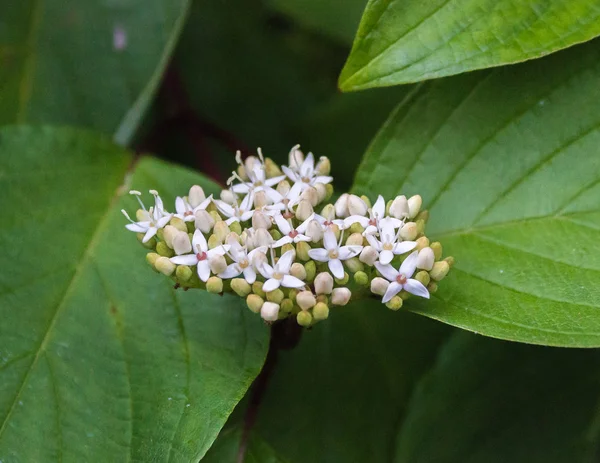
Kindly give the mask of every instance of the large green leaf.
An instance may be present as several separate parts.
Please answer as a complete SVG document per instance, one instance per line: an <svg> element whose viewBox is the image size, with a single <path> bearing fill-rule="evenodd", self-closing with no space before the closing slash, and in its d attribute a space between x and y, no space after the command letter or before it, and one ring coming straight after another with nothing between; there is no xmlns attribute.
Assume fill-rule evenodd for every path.
<svg viewBox="0 0 600 463"><path fill-rule="evenodd" d="M221 297L198 291L175 291L164 276L152 273L144 261L144 252L133 234L125 230L120 208L136 209L134 200L119 196L131 187L143 190L158 188L169 201L196 181L212 192L216 186L198 175L155 160L145 159L138 163L129 184L121 186L131 159L126 152L94 134L66 129L33 129L24 127L0 129L0 176L2 221L0 225L0 312L3 322L0 331L0 459L4 461L169 461L196 462L204 453L262 365L267 346L267 333L262 323L235 298Z"/></svg>
<svg viewBox="0 0 600 463"><path fill-rule="evenodd" d="M600 456L598 442L600 435L600 410L598 406L600 382L600 352L593 350L582 351L530 346L487 339L459 332L442 350L436 366L420 383L409 405L409 411L395 443L395 462L400 463L566 463L596 463Z"/></svg>
<svg viewBox="0 0 600 463"><path fill-rule="evenodd" d="M130 139L149 103L184 22L190 0L161 0L118 2L94 0L7 0L0 7L0 124L21 123L40 123L67 124L94 128L114 135L118 142L125 143Z"/></svg>
<svg viewBox="0 0 600 463"><path fill-rule="evenodd" d="M408 0L370 0L362 19L350 56L340 76L340 85L343 90L351 90L408 83L536 58L566 47L588 40L600 34L600 0Z"/></svg>
<svg viewBox="0 0 600 463"><path fill-rule="evenodd" d="M371 145L356 178L355 190L372 195L421 194L431 214L429 234L443 242L446 253L456 256L457 264L431 301L413 301L406 305L420 313L486 335L531 343L564 346L600 346L600 204L600 114L596 103L600 96L600 51L595 41L530 63L462 76L425 85L399 106Z"/></svg>

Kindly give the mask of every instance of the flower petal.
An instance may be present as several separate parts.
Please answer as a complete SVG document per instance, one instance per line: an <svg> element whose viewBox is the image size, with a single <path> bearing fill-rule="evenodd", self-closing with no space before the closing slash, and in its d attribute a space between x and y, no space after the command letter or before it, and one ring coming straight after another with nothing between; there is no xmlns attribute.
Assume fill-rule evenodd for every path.
<svg viewBox="0 0 600 463"><path fill-rule="evenodd" d="M214 248L207 251L206 252L207 256L210 258L217 256L222 256L228 252L230 248L230 245L221 245L219 246Z"/></svg>
<svg viewBox="0 0 600 463"><path fill-rule="evenodd" d="M415 279L408 279L406 283L403 286L405 290L415 295L428 299L430 298L429 292L425 286L419 281Z"/></svg>
<svg viewBox="0 0 600 463"><path fill-rule="evenodd" d="M297 227L296 226L296 231L299 233L304 234L307 228L309 223L314 219L315 215L314 211L308 218Z"/></svg>
<svg viewBox="0 0 600 463"><path fill-rule="evenodd" d="M384 199L382 195L379 195L377 200L373 206L372 209L373 216L378 218L380 219L384 217L385 213L385 208L386 204Z"/></svg>
<svg viewBox="0 0 600 463"><path fill-rule="evenodd" d="M392 260L394 256L393 252L389 250L384 250L380 252L379 257L379 262L384 265L388 265Z"/></svg>
<svg viewBox="0 0 600 463"><path fill-rule="evenodd" d="M183 215L186 211L185 201L181 197L177 196L175 202L175 207L177 214Z"/></svg>
<svg viewBox="0 0 600 463"><path fill-rule="evenodd" d="M284 236L275 242L273 245L274 248L278 248L284 246L282 245L288 244L293 242L293 239L289 236L285 235L287 236Z"/></svg>
<svg viewBox="0 0 600 463"><path fill-rule="evenodd" d="M301 165L299 170L301 175L304 176L312 176L312 175L314 171L314 156L310 151Z"/></svg>
<svg viewBox="0 0 600 463"><path fill-rule="evenodd" d="M262 263L262 265L257 265L257 268L264 278L271 278L274 272L274 270L272 266L267 263Z"/></svg>
<svg viewBox="0 0 600 463"><path fill-rule="evenodd" d="M382 302L385 303L389 301L390 300L403 289L402 285L396 282L391 282L386 291L383 297Z"/></svg>
<svg viewBox="0 0 600 463"><path fill-rule="evenodd" d="M217 207L219 211L228 217L236 216L235 215L235 211L233 207L223 201L219 200L215 200L214 203Z"/></svg>
<svg viewBox="0 0 600 463"><path fill-rule="evenodd" d="M145 235L142 240L142 243L146 243L148 241L154 236L155 236L158 230L156 227L149 227Z"/></svg>
<svg viewBox="0 0 600 463"><path fill-rule="evenodd" d="M149 222L143 222L139 223L134 223L126 224L125 226L128 230L139 233L145 233L148 229L149 227ZM143 223L147 223L148 225L144 226Z"/></svg>
<svg viewBox="0 0 600 463"><path fill-rule="evenodd" d="M404 242L396 243L394 246L393 253L397 255L403 254L414 249L417 245L418 244L414 241L402 241Z"/></svg>
<svg viewBox="0 0 600 463"><path fill-rule="evenodd" d="M347 245L349 246L344 246L340 247L338 251L339 259L342 260L346 260L353 257L357 255L362 251L363 247L364 246L358 245Z"/></svg>
<svg viewBox="0 0 600 463"><path fill-rule="evenodd" d="M251 267L247 267L243 270L243 274L245 279L249 284L253 284L256 280L256 271Z"/></svg>
<svg viewBox="0 0 600 463"><path fill-rule="evenodd" d="M263 285L262 290L265 292L269 292L279 288L280 284L280 280L273 278L269 278Z"/></svg>
<svg viewBox="0 0 600 463"><path fill-rule="evenodd" d="M322 248L317 248L319 249L310 249L308 252L309 257L312 259L322 262L327 262L329 259L328 252L327 250Z"/></svg>
<svg viewBox="0 0 600 463"><path fill-rule="evenodd" d="M172 214L169 214L161 218L156 221L157 228L162 228L166 226L171 219L172 218Z"/></svg>
<svg viewBox="0 0 600 463"><path fill-rule="evenodd" d="M294 243L305 242L312 241L312 239L311 238L307 236L302 234L299 234L293 239Z"/></svg>
<svg viewBox="0 0 600 463"><path fill-rule="evenodd" d="M329 268L332 273L336 278L340 279L344 277L344 268L342 263L341 260L337 259L330 259L328 263Z"/></svg>
<svg viewBox="0 0 600 463"><path fill-rule="evenodd" d="M266 180L264 183L268 186L272 186L277 184L281 181L285 179L286 177L284 174L283 176L279 176L267 179Z"/></svg>
<svg viewBox="0 0 600 463"><path fill-rule="evenodd" d="M295 257L295 251L289 250L282 255L276 264L276 268L278 272L285 274L289 273L290 269Z"/></svg>
<svg viewBox="0 0 600 463"><path fill-rule="evenodd" d="M293 170L286 166L281 166L282 171L294 182L298 182L300 179L299 177Z"/></svg>
<svg viewBox="0 0 600 463"><path fill-rule="evenodd" d="M379 262L375 262L374 265L381 275L388 280L392 282L395 281L397 276L398 276L399 272L390 265L384 265Z"/></svg>
<svg viewBox="0 0 600 463"><path fill-rule="evenodd" d="M192 242L193 252L195 253L202 252L206 252L208 248L206 240L202 232L198 229L197 228L193 235Z"/></svg>
<svg viewBox="0 0 600 463"><path fill-rule="evenodd" d="M210 268L208 260L205 260L198 262L197 271L199 278L204 282L205 282L209 279L210 275Z"/></svg>
<svg viewBox="0 0 600 463"><path fill-rule="evenodd" d="M231 185L231 189L234 193L247 194L250 190L250 186L244 183L239 183L241 184L236 184L232 186Z"/></svg>
<svg viewBox="0 0 600 463"><path fill-rule="evenodd" d="M380 241L374 236L370 234L366 235L366 237L369 244L378 251L380 251L382 250L382 246Z"/></svg>
<svg viewBox="0 0 600 463"><path fill-rule="evenodd" d="M285 287L292 288L300 288L306 285L307 284L298 278L291 275L284 275L281 282L281 285Z"/></svg>
<svg viewBox="0 0 600 463"><path fill-rule="evenodd" d="M228 279L234 278L242 273L240 268L238 264L234 263L227 266L227 268L222 272L217 275L221 278Z"/></svg>
<svg viewBox="0 0 600 463"><path fill-rule="evenodd" d="M187 255L175 256L170 259L172 263L179 265L195 266L198 262L198 260L195 254L189 254Z"/></svg>
<svg viewBox="0 0 600 463"><path fill-rule="evenodd" d="M289 220L285 219L282 215L278 215L274 216L275 221L280 231L283 235L287 235L292 231L292 227L288 221Z"/></svg>
<svg viewBox="0 0 600 463"><path fill-rule="evenodd" d="M334 232L328 228L324 233L323 241L324 245L324 248L328 250L337 249L338 246Z"/></svg>
<svg viewBox="0 0 600 463"><path fill-rule="evenodd" d="M330 183L333 181L333 177L329 176L316 176L313 180L313 184L319 183L326 184Z"/></svg>
<svg viewBox="0 0 600 463"><path fill-rule="evenodd" d="M252 209L252 207L254 199L254 195L252 191L245 196L240 205L239 208L244 211L248 211Z"/></svg>
<svg viewBox="0 0 600 463"><path fill-rule="evenodd" d="M418 251L415 251L409 255L402 263L400 267L399 272L406 276L408 278L412 277L416 269L417 262L418 256Z"/></svg>
<svg viewBox="0 0 600 463"><path fill-rule="evenodd" d="M362 227L367 227L369 223L369 218L368 218L364 216L356 215L352 215L343 220L344 228L348 228L349 227L353 224L355 223L359 223Z"/></svg>

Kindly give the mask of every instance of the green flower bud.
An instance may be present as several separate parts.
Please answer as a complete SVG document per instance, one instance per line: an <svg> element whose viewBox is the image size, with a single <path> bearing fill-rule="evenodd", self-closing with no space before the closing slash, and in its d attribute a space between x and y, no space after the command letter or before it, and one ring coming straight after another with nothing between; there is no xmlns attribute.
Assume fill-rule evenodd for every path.
<svg viewBox="0 0 600 463"><path fill-rule="evenodd" d="M242 228L241 227L240 222L234 221L229 226L230 231L235 233L239 236L242 232Z"/></svg>
<svg viewBox="0 0 600 463"><path fill-rule="evenodd" d="M318 321L327 319L329 315L329 308L325 303L319 302L313 307L312 311L312 315L315 320Z"/></svg>
<svg viewBox="0 0 600 463"><path fill-rule="evenodd" d="M353 234L349 235L346 241L346 245L363 245L363 239L364 239L361 233L351 233Z"/></svg>
<svg viewBox="0 0 600 463"><path fill-rule="evenodd" d="M331 165L330 161L327 157L321 156L315 167L315 170L319 175L324 176L329 176L331 169Z"/></svg>
<svg viewBox="0 0 600 463"><path fill-rule="evenodd" d="M212 218L214 222L212 226L213 228L214 226L214 224L223 220L222 218L216 210L211 210L213 211L209 211L209 213Z"/></svg>
<svg viewBox="0 0 600 463"><path fill-rule="evenodd" d="M194 232L195 232L195 223L193 222L186 222L187 230L188 234L192 237Z"/></svg>
<svg viewBox="0 0 600 463"><path fill-rule="evenodd" d="M361 239L362 237L362 233L363 233L365 229L364 228L360 223L356 222L350 226L348 230L349 233L354 234L358 233L357 234L361 235ZM363 245L363 243L362 239L360 243L357 243Z"/></svg>
<svg viewBox="0 0 600 463"><path fill-rule="evenodd" d="M400 309L402 307L403 303L403 299L397 295L385 304L390 309L395 311Z"/></svg>
<svg viewBox="0 0 600 463"><path fill-rule="evenodd" d="M253 293L259 296L264 299L266 296L265 292L262 290L263 282L257 281L255 281L252 285L252 289Z"/></svg>
<svg viewBox="0 0 600 463"><path fill-rule="evenodd" d="M425 286L429 285L430 280L430 276L428 272L426 271L418 271L414 278L415 279L420 282Z"/></svg>
<svg viewBox="0 0 600 463"><path fill-rule="evenodd" d="M427 286L427 288L430 293L431 294L435 293L438 289L438 286L436 282L432 281Z"/></svg>
<svg viewBox="0 0 600 463"><path fill-rule="evenodd" d="M278 240L282 237L282 235L279 230L273 228L269 230L269 233L273 239L273 240L277 241Z"/></svg>
<svg viewBox="0 0 600 463"><path fill-rule="evenodd" d="M252 289L249 283L245 279L241 278L235 278L231 280L231 288L237 295L241 297L245 297L249 295Z"/></svg>
<svg viewBox="0 0 600 463"><path fill-rule="evenodd" d="M369 208L373 207L372 206L370 199L366 196L365 195L361 195L360 197L365 203L368 207Z"/></svg>
<svg viewBox="0 0 600 463"><path fill-rule="evenodd" d="M298 293L299 293L299 290L297 289L291 288L293 289L289 289L288 294L288 298L294 303L296 302L296 298Z"/></svg>
<svg viewBox="0 0 600 463"><path fill-rule="evenodd" d="M281 311L288 314L292 312L294 305L294 304L291 299L286 298L281 301L280 306Z"/></svg>
<svg viewBox="0 0 600 463"><path fill-rule="evenodd" d="M421 212L416 216L415 220L424 220L425 223L427 223L429 218L429 211L426 210Z"/></svg>
<svg viewBox="0 0 600 463"><path fill-rule="evenodd" d="M145 235L144 233L137 233L136 235L138 240L145 248L150 249L154 249L156 246L157 242L156 237L152 237L151 239L144 243L143 239Z"/></svg>
<svg viewBox="0 0 600 463"><path fill-rule="evenodd" d="M358 285L363 286L367 286L369 282L369 280L368 276L365 272L361 271L357 271L354 275L354 280Z"/></svg>
<svg viewBox="0 0 600 463"><path fill-rule="evenodd" d="M402 290L398 295L402 300L406 300L410 298L411 297L411 293L406 292L408 291Z"/></svg>
<svg viewBox="0 0 600 463"><path fill-rule="evenodd" d="M255 294L249 294L246 299L246 302L248 307L251 311L255 313L259 313L262 306L264 302L263 298Z"/></svg>
<svg viewBox="0 0 600 463"><path fill-rule="evenodd" d="M145 210L141 209L137 209L135 215L136 215L136 219L138 222L147 221L148 219L148 212Z"/></svg>
<svg viewBox="0 0 600 463"><path fill-rule="evenodd" d="M248 181L249 179L247 175L245 167L242 165L238 165L237 171L238 175L245 181Z"/></svg>
<svg viewBox="0 0 600 463"><path fill-rule="evenodd" d="M184 265L178 265L176 271L176 276L179 282L185 282L189 281L192 277L193 273L192 269L188 266Z"/></svg>
<svg viewBox="0 0 600 463"><path fill-rule="evenodd" d="M420 219L415 222L416 224L417 232L417 236L423 235L425 231L425 221L421 219Z"/></svg>
<svg viewBox="0 0 600 463"><path fill-rule="evenodd" d="M229 226L225 222L221 220L221 221L215 223L213 230L213 236L216 236L219 242L223 243L227 236L230 232L230 230Z"/></svg>
<svg viewBox="0 0 600 463"><path fill-rule="evenodd" d="M426 236L422 236L416 240L417 245L415 249L420 251L422 249L429 246L430 242L428 238Z"/></svg>
<svg viewBox="0 0 600 463"><path fill-rule="evenodd" d="M223 290L223 280L220 278L216 276L211 276L206 283L206 289L208 292L215 293L221 293Z"/></svg>
<svg viewBox="0 0 600 463"><path fill-rule="evenodd" d="M335 277L335 282L339 285L345 285L348 283L349 279L349 274L346 272L344 272L344 277L340 279L336 278Z"/></svg>
<svg viewBox="0 0 600 463"><path fill-rule="evenodd" d="M332 204L328 204L323 207L323 208L320 215L326 218L334 218L335 216L335 206Z"/></svg>
<svg viewBox="0 0 600 463"><path fill-rule="evenodd" d="M430 248L433 250L434 254L435 260L440 260L442 257L442 253L443 251L442 246L440 242L434 242L430 244Z"/></svg>
<svg viewBox="0 0 600 463"><path fill-rule="evenodd" d="M447 275L450 268L448 262L444 261L439 261L434 263L433 267L430 273L431 278L436 281L440 281Z"/></svg>
<svg viewBox="0 0 600 463"><path fill-rule="evenodd" d="M177 217L172 217L169 223L171 225L180 231L186 232L187 234L187 226L185 222L181 219Z"/></svg>
<svg viewBox="0 0 600 463"><path fill-rule="evenodd" d="M210 249L214 249L221 246L223 243L216 234L212 234L211 236L210 234L208 241L207 240L208 248Z"/></svg>
<svg viewBox="0 0 600 463"><path fill-rule="evenodd" d="M316 302L319 303L323 303L328 305L329 300L328 296L324 294L321 294L316 297Z"/></svg>
<svg viewBox="0 0 600 463"><path fill-rule="evenodd" d="M288 251L293 251L295 254L296 250L296 249L291 243L287 243L281 247L281 255Z"/></svg>
<svg viewBox="0 0 600 463"><path fill-rule="evenodd" d="M394 200L389 200L386 204L385 214L388 215L390 215L390 208L393 203Z"/></svg>
<svg viewBox="0 0 600 463"><path fill-rule="evenodd" d="M311 325L313 316L307 311L300 311L296 316L297 322L300 326L307 327Z"/></svg>
<svg viewBox="0 0 600 463"><path fill-rule="evenodd" d="M443 260L446 261L450 267L450 268L454 266L455 261L454 257L450 256L447 257Z"/></svg>
<svg viewBox="0 0 600 463"><path fill-rule="evenodd" d="M284 294L282 290L278 288L279 289L276 289L266 293L266 297L267 301L272 302L279 304L284 298Z"/></svg>
<svg viewBox="0 0 600 463"><path fill-rule="evenodd" d="M160 256L155 262L155 269L167 276L170 276L176 270L176 265L170 261L168 257Z"/></svg>
<svg viewBox="0 0 600 463"><path fill-rule="evenodd" d="M300 279L301 280L305 281L306 277L306 271L303 265L297 262L293 263L290 270L290 274L295 277Z"/></svg>
<svg viewBox="0 0 600 463"><path fill-rule="evenodd" d="M166 257L173 257L174 253L172 249L170 249L164 241L162 241L157 243L156 250L159 255Z"/></svg>
<svg viewBox="0 0 600 463"><path fill-rule="evenodd" d="M315 277L316 273L316 264L315 262L311 260L304 265L306 273L306 282L309 283L313 281Z"/></svg>
<svg viewBox="0 0 600 463"><path fill-rule="evenodd" d="M267 178L271 178L283 175L282 172L279 167L273 160L269 158L265 158L264 161L264 165L266 176Z"/></svg>
<svg viewBox="0 0 600 463"><path fill-rule="evenodd" d="M151 252L146 255L146 259L149 264L154 268L155 268L155 265L156 261L160 256L159 254Z"/></svg>
<svg viewBox="0 0 600 463"><path fill-rule="evenodd" d="M310 291L302 291L297 294L296 299L296 304L303 310L307 310L315 306L317 302L314 294Z"/></svg>
<svg viewBox="0 0 600 463"><path fill-rule="evenodd" d="M314 186L317 192L318 198L318 202L317 204L322 202L326 200L327 196L327 191L326 184L320 183L316 183Z"/></svg>
<svg viewBox="0 0 600 463"><path fill-rule="evenodd" d="M346 266L350 272L354 273L360 271L364 270L364 266L362 262L360 261L358 257L354 257L345 261Z"/></svg>
<svg viewBox="0 0 600 463"><path fill-rule="evenodd" d="M308 261L310 258L308 254L308 252L311 248L309 244L306 242L300 242L296 244L296 255L298 259L304 261Z"/></svg>
<svg viewBox="0 0 600 463"><path fill-rule="evenodd" d="M325 201L329 200L332 196L334 192L334 190L333 185L329 184L327 184L325 185L326 189L326 195L323 201Z"/></svg>

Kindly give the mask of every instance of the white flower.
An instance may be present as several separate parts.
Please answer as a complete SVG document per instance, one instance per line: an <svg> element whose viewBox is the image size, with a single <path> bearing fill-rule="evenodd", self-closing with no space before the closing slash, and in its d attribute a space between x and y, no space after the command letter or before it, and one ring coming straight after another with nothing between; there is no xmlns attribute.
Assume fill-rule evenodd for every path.
<svg viewBox="0 0 600 463"><path fill-rule="evenodd" d="M243 273L245 279L250 285L256 281L255 258L259 252L265 254L267 247L265 246L256 248L248 253L246 248L240 245L236 238L230 237L228 241L230 248L228 254L235 263L228 265L226 269L218 275L220 278L227 279L236 277Z"/></svg>
<svg viewBox="0 0 600 463"><path fill-rule="evenodd" d="M318 221L324 228L328 228L332 225L337 225L340 230L345 228L343 219L336 219L336 215L334 207L324 206L326 207L322 210L323 215L315 214L314 219Z"/></svg>
<svg viewBox="0 0 600 463"><path fill-rule="evenodd" d="M267 279L262 288L263 292L269 292L275 290L281 286L291 288L300 288L305 286L305 282L289 274L295 255L295 251L291 250L284 253L274 265L272 266L265 262L258 266L260 273ZM273 254L271 259L274 261Z"/></svg>
<svg viewBox="0 0 600 463"><path fill-rule="evenodd" d="M212 200L212 195L211 195L203 201L202 200L198 206L194 207L189 203L189 201L181 197L177 197L175 203L176 212L173 216L177 217L186 222L195 221L195 211L206 210L206 209Z"/></svg>
<svg viewBox="0 0 600 463"><path fill-rule="evenodd" d="M412 294L429 299L430 295L426 287L419 281L411 278L415 271L419 252L415 251L406 258L398 270L394 269L391 265L384 265L378 262L374 264L377 269L390 283L383 297L382 302L385 303L389 301L403 289Z"/></svg>
<svg viewBox="0 0 600 463"><path fill-rule="evenodd" d="M329 176L324 176L318 175L318 173L315 169L313 153L308 153L303 162L297 162L289 167L285 166L281 167L284 173L294 182L300 184L303 190L309 186L314 186L318 183L328 184L334 179Z"/></svg>
<svg viewBox="0 0 600 463"><path fill-rule="evenodd" d="M342 237L340 237L340 243L336 242L335 235L330 229L327 229L324 234L323 240L324 248L316 249L312 249L307 252L312 259L322 262L328 262L329 269L335 277L339 279L344 277L344 269L342 261L349 259L359 254L363 247L358 245L346 246L340 246Z"/></svg>
<svg viewBox="0 0 600 463"><path fill-rule="evenodd" d="M393 227L387 227L379 230L379 238L367 233L366 238L370 245L379 252L379 262L384 265L389 264L394 257L394 255L401 255L415 248L417 245L416 241L405 241L397 242L399 236L399 232L396 232Z"/></svg>
<svg viewBox="0 0 600 463"><path fill-rule="evenodd" d="M192 243L192 251L196 254L190 254L173 257L169 260L178 265L197 266L197 272L200 279L205 282L209 279L211 271L210 268L210 260L217 256L222 256L229 250L230 246L228 245L222 245L209 251L206 239L200 230L196 230L193 236Z"/></svg>
<svg viewBox="0 0 600 463"><path fill-rule="evenodd" d="M142 216L143 220L136 222L132 220L124 209L121 211L124 215L131 223L126 225L126 228L131 231L138 233L145 233L142 242L145 243L155 236L158 230L166 226L169 222L173 214L165 213L162 200L155 190L150 190L150 193L154 195L155 201L155 205L147 210L140 198L141 192L132 189L129 194L136 196L137 199L143 211Z"/></svg>
<svg viewBox="0 0 600 463"><path fill-rule="evenodd" d="M384 228L392 227L396 228L400 227L403 223L401 220L391 217L384 217L386 204L383 196L379 195L377 200L371 209L368 210L369 218L362 215L352 215L344 219L344 227L347 228L353 224L358 222L365 230L363 235L365 235L377 233L380 228Z"/></svg>
<svg viewBox="0 0 600 463"><path fill-rule="evenodd" d="M311 241L311 238L305 234L308 225L313 218L312 215L309 217L297 227L294 229L289 220L285 219L282 215L276 215L274 218L278 228L283 235L283 237L276 241L273 246L277 248L290 243L297 243L303 241Z"/></svg>
<svg viewBox="0 0 600 463"><path fill-rule="evenodd" d="M214 202L220 212L227 217L228 217L225 222L229 225L234 222L244 222L250 220L254 214L254 210L252 209L253 203L253 194L249 193L244 198L238 207L237 200L231 205L221 200L215 200Z"/></svg>
<svg viewBox="0 0 600 463"><path fill-rule="evenodd" d="M246 182L242 179L234 172L232 177L229 181L237 179L242 183L236 184L231 186L231 190L235 193L242 194L247 194L251 192L264 191L271 201L275 203L281 202L282 196L272 187L285 178L285 175L267 179L262 151L258 149L259 160L250 164L245 170L250 181Z"/></svg>

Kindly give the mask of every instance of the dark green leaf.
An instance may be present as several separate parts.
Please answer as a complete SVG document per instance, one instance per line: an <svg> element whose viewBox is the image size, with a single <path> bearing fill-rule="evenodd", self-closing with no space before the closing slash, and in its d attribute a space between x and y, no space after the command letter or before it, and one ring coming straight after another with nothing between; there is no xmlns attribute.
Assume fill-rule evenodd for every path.
<svg viewBox="0 0 600 463"><path fill-rule="evenodd" d="M355 190L372 195L421 194L431 214L429 234L443 242L447 254L455 256L457 264L431 301L413 301L406 305L418 312L454 325L490 336L538 344L579 347L600 346L600 201L600 115L596 103L600 96L600 50L594 41L531 63L463 76L425 85L398 108L373 142L358 173Z"/></svg>
<svg viewBox="0 0 600 463"><path fill-rule="evenodd" d="M350 55L340 77L340 85L343 90L351 90L408 83L536 58L569 46L586 41L600 34L600 0L408 0L371 0L364 14Z"/></svg>
<svg viewBox="0 0 600 463"><path fill-rule="evenodd" d="M149 103L185 20L189 0L152 0L144 2L109 2L97 0L9 0L0 7L0 124L21 123L41 123L66 124L94 128L113 135L119 143L125 143L130 139Z"/></svg>
<svg viewBox="0 0 600 463"><path fill-rule="evenodd" d="M2 221L0 228L0 266L0 311L3 321L0 331L0 459L7 461L47 462L56 461L197 461L209 447L231 411L261 367L267 347L266 328L236 299L198 291L176 292L162 275L154 274L144 262L144 252L133 233L126 231L120 209L136 210L135 200L120 195L131 187L145 191L157 187L172 202L174 194L198 182L214 193L215 185L200 176L156 160L146 159L139 161L129 185L120 187L131 159L125 151L91 133L62 129L7 128L0 130L0 174Z"/></svg>

